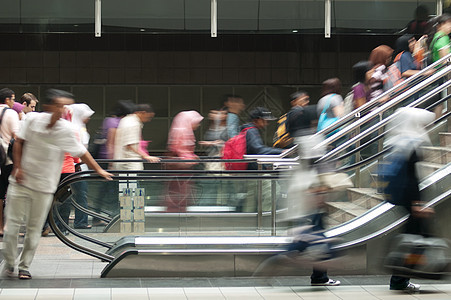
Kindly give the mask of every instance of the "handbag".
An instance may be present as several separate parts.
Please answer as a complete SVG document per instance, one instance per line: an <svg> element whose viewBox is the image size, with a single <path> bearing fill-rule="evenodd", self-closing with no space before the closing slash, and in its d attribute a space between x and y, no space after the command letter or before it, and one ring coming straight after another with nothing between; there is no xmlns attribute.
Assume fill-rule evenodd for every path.
<svg viewBox="0 0 451 300"><path fill-rule="evenodd" d="M433 237L423 237L422 235L408 234L401 234L396 236L396 241L392 250L385 259L384 267L393 273L391 274L404 276L431 279L439 279L448 273L451 260L449 245L445 239Z"/></svg>
<svg viewBox="0 0 451 300"><path fill-rule="evenodd" d="M331 94L326 103L320 115L318 122L317 131L320 131L326 128L337 121L338 121L339 117L328 117L327 110L329 108L332 97L336 94ZM338 129L333 132L328 134L327 136L329 136L339 131L339 129Z"/></svg>

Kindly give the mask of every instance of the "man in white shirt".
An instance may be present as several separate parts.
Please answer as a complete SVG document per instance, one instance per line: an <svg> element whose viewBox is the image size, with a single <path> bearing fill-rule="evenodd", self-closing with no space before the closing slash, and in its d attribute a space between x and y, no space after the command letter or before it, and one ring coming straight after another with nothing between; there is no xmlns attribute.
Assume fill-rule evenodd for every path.
<svg viewBox="0 0 451 300"><path fill-rule="evenodd" d="M142 139L142 130L143 124L150 121L153 117L154 113L150 105L146 104L138 104L135 113L127 115L126 117L122 118L116 131L114 155L114 159L146 160L153 163L161 161L158 157L150 156L140 148L140 142ZM114 163L113 169L118 170L143 170L143 162L126 162L124 163Z"/></svg>
<svg viewBox="0 0 451 300"><path fill-rule="evenodd" d="M17 113L12 108L14 104L15 100L15 92L8 88L4 88L0 90L0 112L1 120L0 131L1 137L7 145L8 145L12 137L14 139L19 129L19 117ZM3 218L3 208L6 194L9 182L8 183L8 178L12 172L13 166L11 159L7 158L5 165L1 167L0 182L0 235L3 235L3 229L4 225Z"/></svg>
<svg viewBox="0 0 451 300"><path fill-rule="evenodd" d="M4 272L9 276L13 276L17 252L18 235L20 226L25 220L26 226L26 233L23 250L21 254L18 267L19 271L19 279L31 279L31 275L28 271L38 245L43 225L52 203L53 195L57 188L63 163L64 153L68 151L71 155L79 157L92 169L107 180L111 180L112 175L104 170L97 164L84 146L76 139L75 130L71 123L60 118L64 111L64 105L73 103L73 95L67 92L58 90L48 90L48 103L44 105L45 113L36 113L29 116L22 126L15 141L13 153L14 161L14 167L10 179L10 184L7 195L8 201L6 208L6 223L5 227L3 255L5 259L5 267Z"/></svg>

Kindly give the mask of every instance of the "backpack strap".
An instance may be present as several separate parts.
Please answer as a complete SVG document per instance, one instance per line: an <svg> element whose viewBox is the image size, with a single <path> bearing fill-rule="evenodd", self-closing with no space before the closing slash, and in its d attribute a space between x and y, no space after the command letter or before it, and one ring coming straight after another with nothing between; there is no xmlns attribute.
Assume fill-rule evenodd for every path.
<svg viewBox="0 0 451 300"><path fill-rule="evenodd" d="M329 107L330 105L330 101L331 103L332 98L335 94L334 92L328 99L328 100L321 113L322 114L324 114Z"/></svg>
<svg viewBox="0 0 451 300"><path fill-rule="evenodd" d="M245 134L249 129L256 128L255 126L250 126L252 127L247 127L241 130L240 133L241 135L241 133Z"/></svg>
<svg viewBox="0 0 451 300"><path fill-rule="evenodd" d="M0 116L0 127L3 119L3 117L7 109L10 109L7 107L5 107L2 112Z"/></svg>
<svg viewBox="0 0 451 300"><path fill-rule="evenodd" d="M400 61L402 54L406 51L401 51L403 52L398 53L393 61L393 63Z"/></svg>
<svg viewBox="0 0 451 300"><path fill-rule="evenodd" d="M430 50L432 51L435 44L435 43L443 37L444 37L443 33L442 35L440 35L435 38L433 38L433 41L432 39L431 43L429 47L429 51Z"/></svg>

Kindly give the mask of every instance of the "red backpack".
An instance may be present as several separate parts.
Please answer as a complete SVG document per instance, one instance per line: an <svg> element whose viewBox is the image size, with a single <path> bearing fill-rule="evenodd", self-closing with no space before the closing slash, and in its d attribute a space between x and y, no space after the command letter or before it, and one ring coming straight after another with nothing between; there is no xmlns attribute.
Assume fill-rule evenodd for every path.
<svg viewBox="0 0 451 300"><path fill-rule="evenodd" d="M243 159L243 157L246 153L246 134L248 130L252 128L257 128L255 127L247 127L242 130L239 134L233 137L226 142L224 146L223 155L222 159ZM248 163L227 163L226 161L225 166L226 170L246 170Z"/></svg>

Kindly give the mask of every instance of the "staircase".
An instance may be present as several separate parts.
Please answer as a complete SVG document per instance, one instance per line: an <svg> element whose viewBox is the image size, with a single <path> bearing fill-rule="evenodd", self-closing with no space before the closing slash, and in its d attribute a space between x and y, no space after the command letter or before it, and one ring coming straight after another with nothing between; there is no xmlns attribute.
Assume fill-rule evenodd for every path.
<svg viewBox="0 0 451 300"><path fill-rule="evenodd" d="M327 222L329 226L334 226L348 221L366 212L384 201L384 196L376 191L376 187L377 175L371 173L366 180L367 188L348 188L346 201L330 201L326 203L326 208L328 213ZM451 135L449 128L447 132L439 132L436 141L436 145L423 147L424 155L424 161L419 162L417 169L420 180L430 175L436 171L444 167L446 164L451 163ZM366 182L365 179L361 181ZM441 128L446 130L447 128Z"/></svg>

